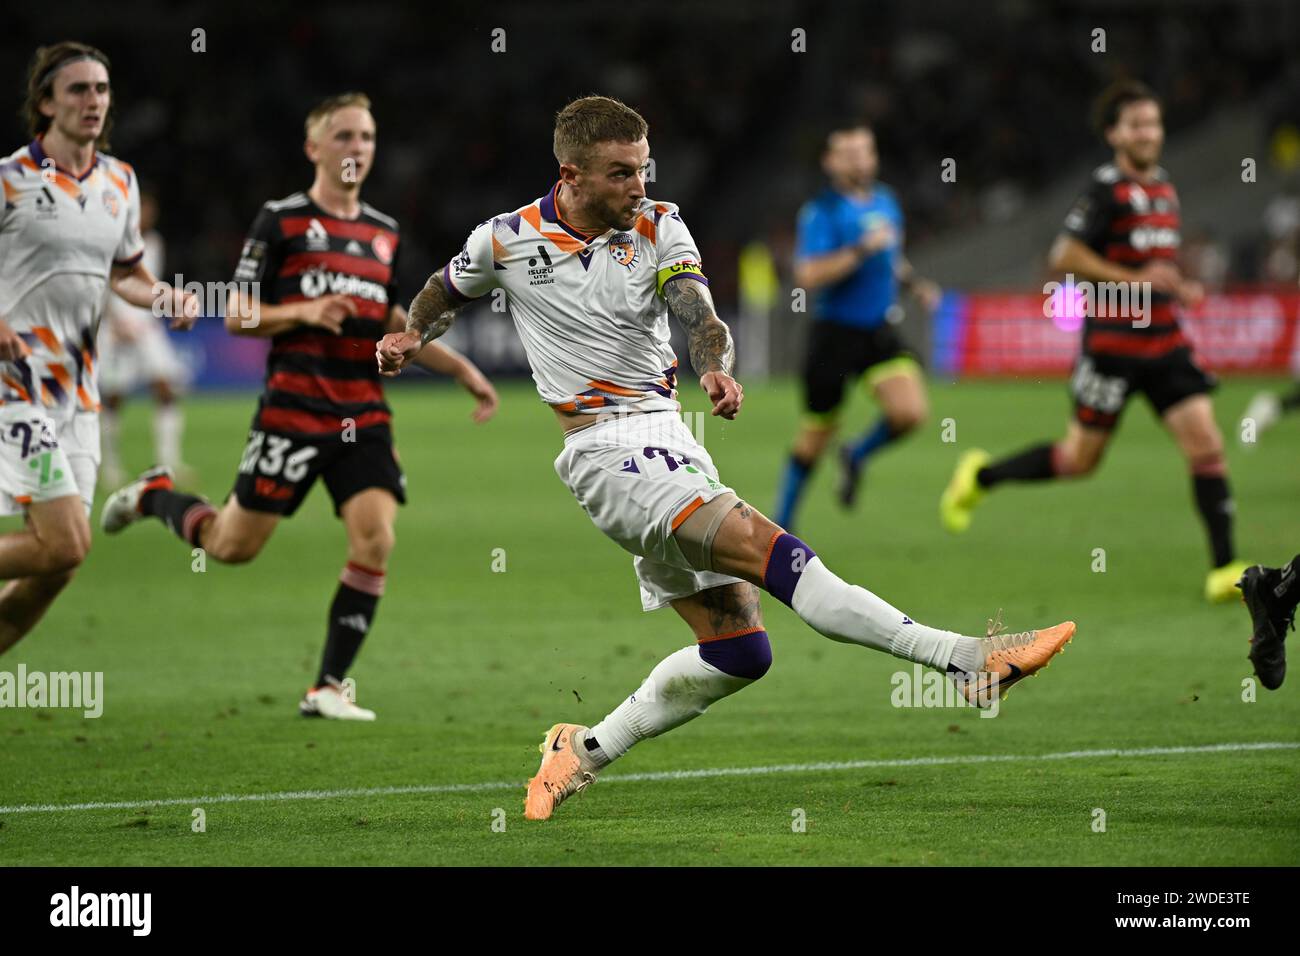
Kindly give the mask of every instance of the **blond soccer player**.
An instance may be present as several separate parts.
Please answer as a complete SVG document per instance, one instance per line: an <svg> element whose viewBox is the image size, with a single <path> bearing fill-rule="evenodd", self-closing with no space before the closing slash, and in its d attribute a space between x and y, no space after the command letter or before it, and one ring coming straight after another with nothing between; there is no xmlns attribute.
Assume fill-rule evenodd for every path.
<svg viewBox="0 0 1300 956"><path fill-rule="evenodd" d="M638 689L594 727L558 722L544 734L541 767L528 786L524 815L540 820L638 742L673 729L765 675L773 658L758 599L761 588L788 605L815 630L834 641L864 646L952 673L970 699L978 702L1043 668L1074 634L1074 624L983 639L923 626L876 596L837 577L807 544L775 525L723 484L707 451L683 424L676 395L677 361L669 342L668 312L675 316L687 333L691 362L716 416L734 420L742 406L743 390L732 375L734 351L729 329L716 315L696 246L675 204L646 199L647 124L635 111L616 100L595 96L573 101L558 114L553 138L560 178L540 199L479 224L458 256L431 277L410 307L406 331L385 336L376 355L382 373L396 374L451 324L459 305L504 287L542 399L550 406L565 438L554 468L598 528L633 556L644 610L672 607L694 633L695 641L661 661Z"/></svg>

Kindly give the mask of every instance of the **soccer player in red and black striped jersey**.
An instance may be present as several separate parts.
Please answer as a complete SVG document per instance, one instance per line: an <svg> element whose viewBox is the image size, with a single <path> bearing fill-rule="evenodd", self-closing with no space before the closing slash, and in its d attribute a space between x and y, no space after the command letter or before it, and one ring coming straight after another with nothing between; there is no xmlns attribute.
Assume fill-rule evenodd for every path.
<svg viewBox="0 0 1300 956"><path fill-rule="evenodd" d="M1081 349L1071 380L1075 414L1062 441L1036 445L996 462L980 449L964 454L940 504L943 521L950 531L964 531L983 492L1005 481L1037 481L1086 475L1096 468L1131 394L1143 393L1177 442L1191 470L1195 502L1208 532L1212 563L1204 588L1207 599L1220 602L1237 597L1235 585L1248 565L1235 559L1232 535L1233 502L1229 490L1223 439L1215 421L1209 394L1217 383L1198 363L1176 319L1178 305L1193 305L1204 295L1199 283L1183 278L1175 262L1180 241L1180 212L1176 191L1158 162L1164 138L1161 105L1153 92L1142 84L1126 80L1109 88L1097 102L1097 127L1114 151L1114 160L1098 168L1066 218L1065 227L1049 254L1052 268L1093 284L1108 283L1132 295L1092 294Z"/></svg>
<svg viewBox="0 0 1300 956"><path fill-rule="evenodd" d="M219 510L199 497L175 491L169 472L157 468L114 494L104 506L103 529L113 533L144 516L156 516L184 540L220 562L243 563L257 556L282 517L293 515L318 477L323 479L348 536L348 556L330 610L326 643L318 677L299 707L304 715L373 720L373 712L356 706L341 683L371 625L384 584L398 502L405 503L404 478L393 450L391 421L375 360L376 344L386 332L405 329L407 311L396 302L396 264L401 242L397 222L360 200L360 189L374 161L375 127L368 97L354 92L329 98L307 116L305 152L316 168L311 189L263 206L245 243L227 309L226 328L234 334L272 338L266 381L230 498ZM432 342L418 353L421 366L454 377L476 400L475 421L484 422L494 414L498 399L492 386L471 361L448 348Z"/></svg>

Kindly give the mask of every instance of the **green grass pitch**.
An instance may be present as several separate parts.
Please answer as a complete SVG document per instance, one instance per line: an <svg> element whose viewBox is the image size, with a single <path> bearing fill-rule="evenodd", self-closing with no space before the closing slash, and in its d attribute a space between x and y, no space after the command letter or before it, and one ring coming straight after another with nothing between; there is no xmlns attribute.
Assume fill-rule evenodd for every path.
<svg viewBox="0 0 1300 956"><path fill-rule="evenodd" d="M153 521L96 542L85 568L35 632L0 660L0 669L104 671L105 708L97 721L68 710L0 709L0 864L41 864L1300 864L1300 677L1243 701L1249 619L1240 605L1208 607L1200 597L1207 554L1184 464L1142 401L1133 403L1100 473L1083 483L1000 489L978 511L969 534L948 538L938 525L937 500L960 450L977 445L1002 453L1060 433L1068 410L1062 382L933 383L931 423L872 464L857 512L847 517L834 506L832 469L818 472L797 529L834 569L928 623L980 633L999 607L1012 630L1076 619L1078 637L1045 674L1014 690L994 720L967 709L893 708L890 677L903 662L818 637L777 601L764 600L776 661L767 678L677 731L640 746L545 825L522 820L522 782L534 772L542 732L556 720L595 723L690 634L671 612L641 613L630 558L596 532L552 470L560 431L525 382L504 387L501 415L484 428L469 423L469 400L448 386L419 383L392 391L411 502L400 514L388 590L354 673L359 700L380 714L370 726L299 719L295 703L315 672L328 602L344 556L344 538L321 486L253 565L192 571L190 551ZM1226 382L1215 405L1229 444L1242 557L1278 564L1300 549L1300 418L1283 422L1248 453L1237 446L1235 420L1260 381ZM794 385L752 386L738 422L707 420L703 436L725 481L766 512L798 414ZM190 400L186 448L204 493L219 500L230 487L254 399L239 396ZM136 402L126 419L128 465L148 465L147 404ZM270 800L272 794L390 789L385 792ZM1211 745L1287 742L1292 748L1209 751ZM872 406L857 395L845 419L865 426ZM22 805L128 804L99 809L21 810ZM675 771L748 769L747 773L668 776ZM955 420L957 443L940 440L946 418ZM688 411L705 407L696 389L683 394ZM1094 572L1096 548L1105 549L1105 572Z"/></svg>

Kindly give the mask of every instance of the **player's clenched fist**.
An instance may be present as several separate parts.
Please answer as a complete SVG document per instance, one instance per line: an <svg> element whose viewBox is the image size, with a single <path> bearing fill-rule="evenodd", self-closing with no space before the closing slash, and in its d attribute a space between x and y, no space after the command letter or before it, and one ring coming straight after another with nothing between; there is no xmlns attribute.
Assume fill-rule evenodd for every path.
<svg viewBox="0 0 1300 956"><path fill-rule="evenodd" d="M408 364L422 348L421 336L417 333L408 331L386 334L380 341L377 347L377 358L380 374L389 377L397 376L404 366Z"/></svg>
<svg viewBox="0 0 1300 956"><path fill-rule="evenodd" d="M721 372L710 372L701 377L700 384L713 404L712 415L719 416L732 421L738 413L743 400L743 387L731 377Z"/></svg>

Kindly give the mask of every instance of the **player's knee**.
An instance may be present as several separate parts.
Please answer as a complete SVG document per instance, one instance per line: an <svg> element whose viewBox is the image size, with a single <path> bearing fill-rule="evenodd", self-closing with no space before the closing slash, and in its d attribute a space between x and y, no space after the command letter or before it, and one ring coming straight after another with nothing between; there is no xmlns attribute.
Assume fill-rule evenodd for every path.
<svg viewBox="0 0 1300 956"><path fill-rule="evenodd" d="M928 406L924 399L918 399L891 411L888 416L890 427L897 436L918 429L928 419Z"/></svg>
<svg viewBox="0 0 1300 956"><path fill-rule="evenodd" d="M702 641L698 646L701 659L727 674L748 680L758 680L766 674L771 666L773 658L769 639L765 630L758 630L734 637Z"/></svg>
<svg viewBox="0 0 1300 956"><path fill-rule="evenodd" d="M349 544L350 559L367 567L378 568L385 567L395 545L395 532L391 526L381 524L368 527L354 534Z"/></svg>
<svg viewBox="0 0 1300 956"><path fill-rule="evenodd" d="M760 559L765 558L774 537L782 532L782 528L759 513L755 511L746 523L745 536L745 550L753 557Z"/></svg>
<svg viewBox="0 0 1300 956"><path fill-rule="evenodd" d="M1224 456L1224 447L1222 437L1218 429L1201 432L1191 437L1185 444L1185 454L1194 467L1203 462L1213 462L1222 463Z"/></svg>
<svg viewBox="0 0 1300 956"><path fill-rule="evenodd" d="M829 428L823 429L808 429L801 433L794 444L793 451L794 456L804 463L810 465L820 458L834 433L833 429Z"/></svg>
<svg viewBox="0 0 1300 956"><path fill-rule="evenodd" d="M43 558L39 572L43 576L71 575L85 560L89 551L89 535L83 537L74 531L49 542L43 553Z"/></svg>
<svg viewBox="0 0 1300 956"><path fill-rule="evenodd" d="M1056 445L1053 449L1053 470L1059 477L1083 477L1095 471L1101 461L1101 449L1090 448L1067 442Z"/></svg>
<svg viewBox="0 0 1300 956"><path fill-rule="evenodd" d="M226 564L242 564L253 560L261 550L262 541L247 537L234 537L218 534L205 541L204 549L209 557Z"/></svg>

